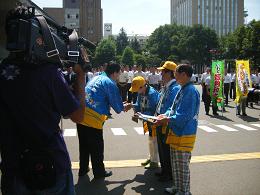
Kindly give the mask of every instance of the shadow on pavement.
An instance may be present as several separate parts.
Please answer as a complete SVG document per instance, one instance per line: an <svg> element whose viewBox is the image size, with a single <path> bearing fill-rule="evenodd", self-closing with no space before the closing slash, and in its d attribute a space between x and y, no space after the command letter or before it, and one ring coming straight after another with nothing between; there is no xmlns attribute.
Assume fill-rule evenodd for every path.
<svg viewBox="0 0 260 195"><path fill-rule="evenodd" d="M171 182L162 183L158 182L156 177L154 175L154 171L150 171L149 170L145 171L144 175L140 174L137 175L132 179L120 181L106 181L102 179L98 180L90 180L89 176L87 176L79 178L78 182L75 186L76 194L79 195L116 195L131 194L152 195L157 195L164 194L164 188L171 186ZM112 189L108 189L113 187L114 184L116 186ZM126 192L127 189L127 194ZM129 192L130 189L130 193Z"/></svg>
<svg viewBox="0 0 260 195"><path fill-rule="evenodd" d="M132 190L139 194L144 195L159 195L164 194L164 190L166 187L170 187L172 186L172 182L166 182L162 183L156 180L159 179L153 174L156 172L147 170L148 171L145 171L144 175L136 175L135 179L133 180L141 184L135 187L132 187Z"/></svg>
<svg viewBox="0 0 260 195"><path fill-rule="evenodd" d="M221 114L220 111L218 116L214 116L210 115L211 118L215 118L220 120L231 121L229 122L234 122L234 121L230 119L223 115L222 117L222 112ZM224 113L225 115L225 112Z"/></svg>
<svg viewBox="0 0 260 195"><path fill-rule="evenodd" d="M257 118L249 116L240 116L238 117L247 122L259 122L260 120L259 118Z"/></svg>

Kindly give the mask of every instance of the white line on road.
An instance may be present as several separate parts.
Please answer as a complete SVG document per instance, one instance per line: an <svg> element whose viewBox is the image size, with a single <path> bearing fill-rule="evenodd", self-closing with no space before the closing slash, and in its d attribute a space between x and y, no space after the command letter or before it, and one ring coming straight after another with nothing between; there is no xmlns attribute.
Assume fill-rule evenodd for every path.
<svg viewBox="0 0 260 195"><path fill-rule="evenodd" d="M207 132L211 133L218 132L218 131L207 126L198 126L199 128Z"/></svg>
<svg viewBox="0 0 260 195"><path fill-rule="evenodd" d="M64 129L64 131L63 136L66 137L74 137L78 134L77 133L76 129Z"/></svg>
<svg viewBox="0 0 260 195"><path fill-rule="evenodd" d="M140 135L144 135L144 132L143 127L134 127L134 130ZM148 132L146 132L146 135L150 133Z"/></svg>
<svg viewBox="0 0 260 195"><path fill-rule="evenodd" d="M227 126L225 125L215 125L218 127L226 131L228 131L232 132L239 131L235 129Z"/></svg>
<svg viewBox="0 0 260 195"><path fill-rule="evenodd" d="M127 135L125 131L121 128L111 128L112 131L114 135L120 135L118 136Z"/></svg>
<svg viewBox="0 0 260 195"><path fill-rule="evenodd" d="M251 127L241 124L234 124L234 126L244 129L248 131L255 131L258 130Z"/></svg>
<svg viewBox="0 0 260 195"><path fill-rule="evenodd" d="M260 124L252 124L252 125L260 128Z"/></svg>

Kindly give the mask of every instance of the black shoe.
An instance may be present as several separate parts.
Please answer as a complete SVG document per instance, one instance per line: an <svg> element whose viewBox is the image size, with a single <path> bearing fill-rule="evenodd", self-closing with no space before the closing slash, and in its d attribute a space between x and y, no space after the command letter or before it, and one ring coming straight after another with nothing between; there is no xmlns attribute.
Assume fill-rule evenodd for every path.
<svg viewBox="0 0 260 195"><path fill-rule="evenodd" d="M237 116L240 116L240 113L236 113Z"/></svg>
<svg viewBox="0 0 260 195"><path fill-rule="evenodd" d="M249 116L245 113L241 114L244 116Z"/></svg>
<svg viewBox="0 0 260 195"><path fill-rule="evenodd" d="M113 175L112 171L105 171L103 175L98 175L94 176L95 179L99 179L112 176Z"/></svg>
<svg viewBox="0 0 260 195"><path fill-rule="evenodd" d="M156 171L155 176L159 177L163 176L163 173L161 172L157 172Z"/></svg>
<svg viewBox="0 0 260 195"><path fill-rule="evenodd" d="M205 114L209 116L209 113L207 113Z"/></svg>
<svg viewBox="0 0 260 195"><path fill-rule="evenodd" d="M214 116L219 116L219 114L217 113L213 113Z"/></svg>
<svg viewBox="0 0 260 195"><path fill-rule="evenodd" d="M164 182L171 181L172 180L172 176L168 175L163 175L157 180L160 182Z"/></svg>
<svg viewBox="0 0 260 195"><path fill-rule="evenodd" d="M80 177L85 176L90 170L89 166L88 168L84 170L82 169L79 170L78 175Z"/></svg>

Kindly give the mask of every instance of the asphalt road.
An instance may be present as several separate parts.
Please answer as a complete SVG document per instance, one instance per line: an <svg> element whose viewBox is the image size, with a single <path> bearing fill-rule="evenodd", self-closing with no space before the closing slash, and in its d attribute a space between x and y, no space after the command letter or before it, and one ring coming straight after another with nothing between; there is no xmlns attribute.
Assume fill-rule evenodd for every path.
<svg viewBox="0 0 260 195"><path fill-rule="evenodd" d="M217 157L213 156L211 160L205 158L203 162L195 163L191 163L191 190L193 194L204 195L210 194L223 195L260 195L260 155L247 160L243 160L246 155L253 153L260 152L260 122L259 118L260 110L260 106L257 106L253 109L247 108L248 117L237 117L235 114L235 103L231 101L222 116L216 117L205 115L203 102L201 102L198 133L195 148L193 152L193 157L202 157L210 155L217 155ZM106 121L104 128L105 152L105 159L113 171L114 175L104 181L94 181L92 173L78 181L76 166L73 171L77 194L106 195L106 194L117 195L125 194L129 195L142 194L164 194L163 189L171 185L171 183L159 183L153 174L153 171L147 171L142 168L139 163L141 159L146 159L148 155L148 136L141 133L142 124L131 121L132 111L118 115L112 112L114 118ZM66 119L63 123L64 129L70 129L65 131L65 138L71 158L72 162L78 163L78 141L75 129L75 125ZM128 167L120 168L120 163L128 160L132 160ZM229 159L224 155L229 154L235 155L235 158ZM196 87L201 91L200 87ZM221 158L216 160L213 158Z"/></svg>

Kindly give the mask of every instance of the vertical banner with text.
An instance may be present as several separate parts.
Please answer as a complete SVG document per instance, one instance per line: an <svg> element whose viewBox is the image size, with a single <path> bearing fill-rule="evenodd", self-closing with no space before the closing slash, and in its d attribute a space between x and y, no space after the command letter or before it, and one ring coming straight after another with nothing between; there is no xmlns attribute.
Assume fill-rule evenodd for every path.
<svg viewBox="0 0 260 195"><path fill-rule="evenodd" d="M211 80L210 87L210 93L212 101L217 103L217 106L219 106L223 107L223 86L224 72L225 62L223 61L213 61L212 64Z"/></svg>
<svg viewBox="0 0 260 195"><path fill-rule="evenodd" d="M250 77L250 73L249 60L237 60L236 63L236 103L239 103L241 98L241 97L245 97L248 95L248 91L252 86L251 78Z"/></svg>

